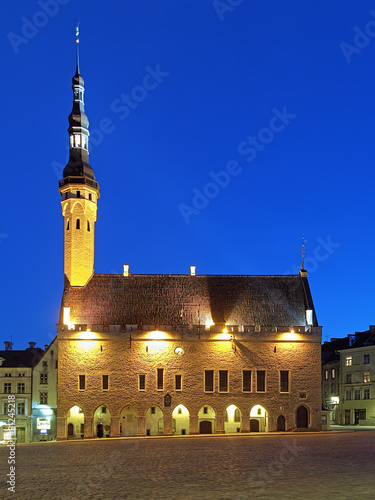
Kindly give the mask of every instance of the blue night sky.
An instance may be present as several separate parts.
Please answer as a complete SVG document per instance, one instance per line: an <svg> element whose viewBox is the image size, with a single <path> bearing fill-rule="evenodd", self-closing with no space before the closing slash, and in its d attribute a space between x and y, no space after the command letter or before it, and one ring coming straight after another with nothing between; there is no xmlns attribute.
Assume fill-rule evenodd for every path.
<svg viewBox="0 0 375 500"><path fill-rule="evenodd" d="M198 274L297 274L300 267L303 233L306 239L306 266L319 322L323 327L323 340L367 329L375 320L373 313L375 273L371 252L375 245L374 213L375 113L375 17L373 1L273 0L257 1L243 0L136 0L59 0L5 2L1 15L2 91L2 146L0 213L1 296L1 344L12 336L15 350L25 348L30 340L43 346L54 338L63 288L63 229L58 182L67 160L68 118L72 105L71 79L75 70L75 24L80 21L81 72L85 80L85 103L91 131L90 161L101 189L96 230L96 273L121 273L123 263L129 263L131 273L189 274L189 265L196 264Z"/></svg>

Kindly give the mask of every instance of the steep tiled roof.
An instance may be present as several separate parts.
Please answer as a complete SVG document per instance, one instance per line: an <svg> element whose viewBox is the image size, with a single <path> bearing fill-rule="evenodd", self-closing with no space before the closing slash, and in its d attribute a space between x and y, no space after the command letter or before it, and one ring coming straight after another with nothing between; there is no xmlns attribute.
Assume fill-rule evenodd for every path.
<svg viewBox="0 0 375 500"><path fill-rule="evenodd" d="M44 354L44 350L40 348L28 348L24 350L4 350L0 351L0 358L4 359L3 364L2 362L1 367L33 367L41 358Z"/></svg>
<svg viewBox="0 0 375 500"><path fill-rule="evenodd" d="M306 326L306 309L314 309L307 279L299 275L293 276L277 276L175 275L131 275L127 276L102 274L95 274L84 287L71 287L66 280L62 305L71 308L71 322L86 325L90 328L92 324L113 325L171 325L204 324L212 319L214 323L226 323L232 325L291 326ZM314 326L318 325L314 311Z"/></svg>

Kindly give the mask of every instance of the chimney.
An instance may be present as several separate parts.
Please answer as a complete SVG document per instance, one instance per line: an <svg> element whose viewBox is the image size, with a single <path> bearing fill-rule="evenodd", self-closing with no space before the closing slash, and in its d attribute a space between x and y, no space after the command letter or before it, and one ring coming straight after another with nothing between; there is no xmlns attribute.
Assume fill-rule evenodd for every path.
<svg viewBox="0 0 375 500"><path fill-rule="evenodd" d="M128 264L124 264L123 267L123 276L127 276L125 277L129 276L129 266Z"/></svg>
<svg viewBox="0 0 375 500"><path fill-rule="evenodd" d="M29 344L29 348L31 349L35 348L36 342L28 342Z"/></svg>
<svg viewBox="0 0 375 500"><path fill-rule="evenodd" d="M44 349L46 352L49 347L49 344L45 344Z"/></svg>
<svg viewBox="0 0 375 500"><path fill-rule="evenodd" d="M9 341L4 341L5 346L5 350L7 351L11 351L12 349L13 343Z"/></svg>
<svg viewBox="0 0 375 500"><path fill-rule="evenodd" d="M191 265L190 268L190 274L191 276L195 276L196 274L196 267L195 265Z"/></svg>

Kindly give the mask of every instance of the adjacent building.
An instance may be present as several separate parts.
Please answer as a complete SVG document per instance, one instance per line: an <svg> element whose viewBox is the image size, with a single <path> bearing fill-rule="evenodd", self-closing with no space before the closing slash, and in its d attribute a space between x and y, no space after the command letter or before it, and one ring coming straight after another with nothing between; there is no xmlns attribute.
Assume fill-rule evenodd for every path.
<svg viewBox="0 0 375 500"><path fill-rule="evenodd" d="M340 424L347 425L354 425L375 426L375 326L371 324L369 330L350 336L350 340L348 348L339 350L340 360Z"/></svg>
<svg viewBox="0 0 375 500"><path fill-rule="evenodd" d="M50 345L46 345L43 354L33 368L32 375L32 441L50 441L56 439L57 395L57 371L58 367L57 338Z"/></svg>
<svg viewBox="0 0 375 500"><path fill-rule="evenodd" d="M32 372L33 368L43 356L44 351L40 348L36 348L34 342L30 342L28 348L24 350L12 350L12 342L7 341L5 344L5 350L0 351L0 381L2 393L1 398L0 435L0 441L10 440L16 438L18 443L29 442L32 440ZM12 435L12 427L9 422L15 421L16 435Z"/></svg>
<svg viewBox="0 0 375 500"><path fill-rule="evenodd" d="M77 66L73 81L73 108L69 118L70 156L59 185L64 226L64 264L65 282L57 334L59 358L58 371L57 439L149 435L160 435L288 430L297 428L317 430L321 429L321 329L317 320L306 273L302 266L299 275L283 276L253 276L197 275L195 265L184 275L153 275L131 274L128 265L124 265L122 274L99 274L94 272L95 227L100 189L88 159L88 121L84 108L84 82L80 72L77 56Z"/></svg>

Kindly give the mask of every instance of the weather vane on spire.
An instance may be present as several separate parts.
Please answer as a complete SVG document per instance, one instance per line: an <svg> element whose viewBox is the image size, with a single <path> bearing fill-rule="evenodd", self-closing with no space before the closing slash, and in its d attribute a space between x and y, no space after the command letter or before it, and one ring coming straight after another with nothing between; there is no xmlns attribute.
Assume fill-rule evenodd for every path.
<svg viewBox="0 0 375 500"><path fill-rule="evenodd" d="M306 241L304 235L303 236L302 240L303 238L302 251L302 255L301 270L304 270L305 251L305 245Z"/></svg>
<svg viewBox="0 0 375 500"><path fill-rule="evenodd" d="M79 74L79 24L81 23L77 22L76 31L76 42L77 46L76 55L76 73Z"/></svg>

